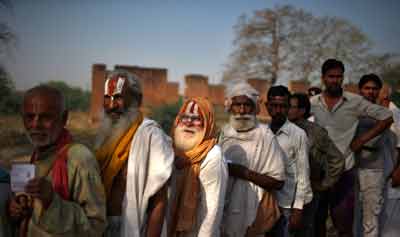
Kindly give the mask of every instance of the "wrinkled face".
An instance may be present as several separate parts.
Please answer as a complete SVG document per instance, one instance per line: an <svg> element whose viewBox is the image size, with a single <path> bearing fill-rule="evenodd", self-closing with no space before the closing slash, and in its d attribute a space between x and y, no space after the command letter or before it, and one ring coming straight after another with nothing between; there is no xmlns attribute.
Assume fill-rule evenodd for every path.
<svg viewBox="0 0 400 237"><path fill-rule="evenodd" d="M277 122L282 122L286 121L287 116L289 107L288 98L287 96L273 96L268 99L267 105L267 109L272 119L276 121Z"/></svg>
<svg viewBox="0 0 400 237"><path fill-rule="evenodd" d="M369 81L363 85L360 89L360 94L366 99L372 103L376 103L377 99L378 98L380 89L376 83L372 81Z"/></svg>
<svg viewBox="0 0 400 237"><path fill-rule="evenodd" d="M180 114L178 119L178 123L175 129L174 134L174 143L176 148L183 151L187 151L190 150L199 144L200 144L203 139L205 132L204 120L200 113L198 105L194 102L190 102L187 106L184 113Z"/></svg>
<svg viewBox="0 0 400 237"><path fill-rule="evenodd" d="M232 114L235 115L250 115L255 114L255 106L251 99L244 95L240 95L242 96L236 96L232 98L231 111Z"/></svg>
<svg viewBox="0 0 400 237"><path fill-rule="evenodd" d="M333 69L329 69L322 77L322 81L325 86L325 91L332 95L340 95L342 91L342 84L344 76L343 75L343 71L340 69L342 68L331 68Z"/></svg>
<svg viewBox="0 0 400 237"><path fill-rule="evenodd" d="M133 96L129 93L128 89L129 83L127 79L121 76L117 76L106 80L105 84L104 101L104 105L103 103L105 114L108 116L115 122L119 120L122 115L127 112L129 107L133 104Z"/></svg>
<svg viewBox="0 0 400 237"><path fill-rule="evenodd" d="M256 107L252 100L246 96L244 95L240 95L242 96L236 96L232 98L232 103L230 109L230 123L233 128L238 131L245 131L249 130L255 126L256 122Z"/></svg>
<svg viewBox="0 0 400 237"><path fill-rule="evenodd" d="M299 119L303 118L304 113L304 109L299 108L299 102L297 98L291 98L290 100L290 104L288 112L288 119L291 121L295 121Z"/></svg>
<svg viewBox="0 0 400 237"><path fill-rule="evenodd" d="M26 97L23 104L23 110L22 115L25 128L27 132L28 137L33 145L37 148L42 148L54 144L64 127L66 122L66 114L61 112L60 106L55 99L50 96L43 95L37 94Z"/></svg>

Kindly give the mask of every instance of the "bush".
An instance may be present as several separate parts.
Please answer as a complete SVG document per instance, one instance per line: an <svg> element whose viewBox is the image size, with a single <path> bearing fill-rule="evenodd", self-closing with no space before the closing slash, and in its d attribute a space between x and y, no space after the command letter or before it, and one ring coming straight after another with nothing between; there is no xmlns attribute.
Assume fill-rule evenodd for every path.
<svg viewBox="0 0 400 237"><path fill-rule="evenodd" d="M82 89L78 87L74 87L70 86L64 82L60 81L50 81L44 84L58 89L63 93L66 101L67 108L72 111L86 111L89 109L90 103L90 97L91 95L89 91L82 90Z"/></svg>
<svg viewBox="0 0 400 237"><path fill-rule="evenodd" d="M183 100L181 96L176 104L169 104L157 107L152 110L150 116L153 119L158 122L166 134L170 134L172 126L173 123L179 111L179 110L183 103Z"/></svg>
<svg viewBox="0 0 400 237"><path fill-rule="evenodd" d="M0 114L4 115L5 114L14 114L19 112L19 109L22 102L22 98L17 93L15 89L14 83L9 76L9 75L0 65Z"/></svg>

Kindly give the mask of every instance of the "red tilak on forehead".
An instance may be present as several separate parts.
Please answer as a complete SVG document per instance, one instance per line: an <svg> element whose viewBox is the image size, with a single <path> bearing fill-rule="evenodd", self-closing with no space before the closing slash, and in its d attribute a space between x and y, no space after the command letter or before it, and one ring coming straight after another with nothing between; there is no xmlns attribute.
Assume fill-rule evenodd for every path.
<svg viewBox="0 0 400 237"><path fill-rule="evenodd" d="M189 112L190 110L190 113L194 113L195 105L197 105L193 102L192 102L188 105L191 105Z"/></svg>
<svg viewBox="0 0 400 237"><path fill-rule="evenodd" d="M117 85L118 79L118 77L114 77L110 79L108 83L108 95L111 96L112 96L114 92Z"/></svg>

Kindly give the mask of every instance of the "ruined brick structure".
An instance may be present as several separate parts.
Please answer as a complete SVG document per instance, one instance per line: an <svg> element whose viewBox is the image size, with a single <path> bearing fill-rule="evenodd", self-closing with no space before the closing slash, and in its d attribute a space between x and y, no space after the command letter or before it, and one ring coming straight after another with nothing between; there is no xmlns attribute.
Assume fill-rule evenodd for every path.
<svg viewBox="0 0 400 237"><path fill-rule="evenodd" d="M166 104L176 103L179 99L179 83L175 82L168 82L168 71L164 68L153 68L124 65L116 65L114 69L124 69L138 76L142 86L143 92L143 104L145 112L152 108ZM198 96L209 98L215 106L223 106L225 98L225 86L222 84L209 84L209 80L207 76L199 74L187 74L184 79L185 83L184 94L184 98L189 98ZM107 73L106 65L102 64L94 64L92 67L92 91L90 115L91 122L96 124L99 120L102 111L104 84ZM271 85L268 81L256 78L248 79L249 84L259 91L260 95L260 114L261 118L266 119L269 117L265 106L267 92ZM306 93L310 85L307 81L289 81L288 88L291 92L298 92ZM351 92L358 93L357 85L353 84L346 84L343 89Z"/></svg>

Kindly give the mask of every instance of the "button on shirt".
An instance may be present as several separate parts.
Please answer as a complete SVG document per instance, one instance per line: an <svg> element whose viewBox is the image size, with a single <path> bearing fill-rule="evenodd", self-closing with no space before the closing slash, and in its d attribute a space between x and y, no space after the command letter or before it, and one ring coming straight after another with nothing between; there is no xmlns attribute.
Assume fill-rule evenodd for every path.
<svg viewBox="0 0 400 237"><path fill-rule="evenodd" d="M359 120L359 118L363 116L370 117L377 120L384 120L390 118L392 115L391 111L379 105L371 103L359 95L344 91L342 97L332 109L331 112L328 108L322 94L317 95L311 98L311 111L314 116L315 122L326 129L329 135L338 148L343 154L345 157L345 169L348 170L354 166L354 155L350 148L350 145L355 135Z"/></svg>
<svg viewBox="0 0 400 237"><path fill-rule="evenodd" d="M310 181L310 176L308 152L308 142L306 134L303 130L287 120L281 128L277 131L275 135L278 141L278 142L285 154L284 159L286 174L286 179L283 188L276 193L278 201L280 207L285 208L290 208L303 209L303 206L311 201L313 196Z"/></svg>

